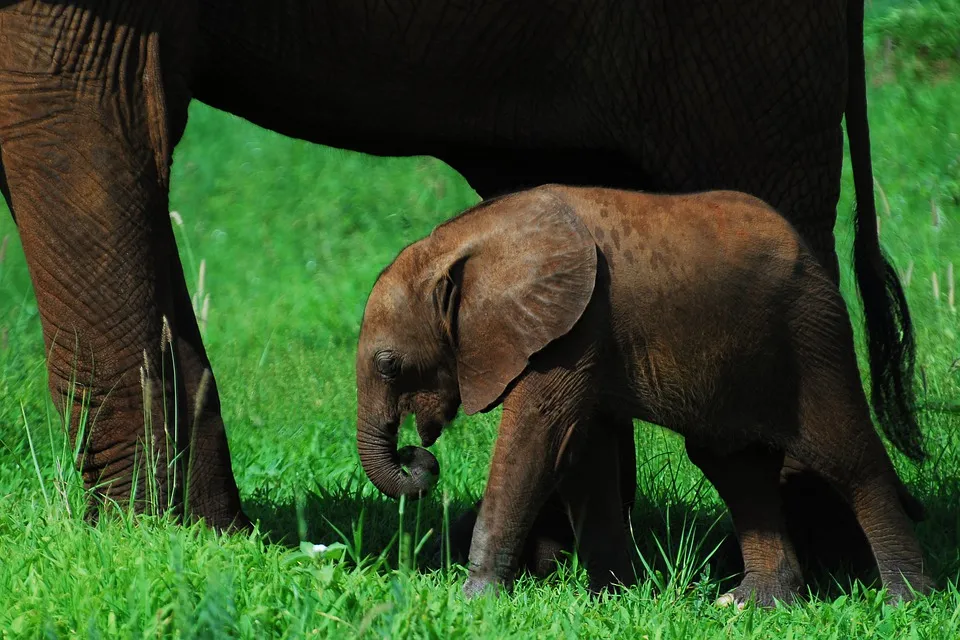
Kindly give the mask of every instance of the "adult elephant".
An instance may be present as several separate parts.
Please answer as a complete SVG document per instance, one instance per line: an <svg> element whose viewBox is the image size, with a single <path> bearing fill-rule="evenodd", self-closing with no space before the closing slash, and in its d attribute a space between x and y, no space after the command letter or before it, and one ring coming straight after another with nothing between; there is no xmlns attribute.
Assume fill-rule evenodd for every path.
<svg viewBox="0 0 960 640"><path fill-rule="evenodd" d="M770 3L757 0L518 0L508 3L485 0L398 2L390 0L167 0L0 0L0 157L3 191L19 229L41 315L52 395L70 417L75 437L83 397L97 416L81 458L83 480L101 496L128 499L134 461L140 459L146 397L156 442L163 438L164 415L183 425L174 448L153 446L162 470L177 452L174 473L158 478L161 507L181 509L188 498L191 511L219 528L244 519L233 475L215 385L194 317L167 213L171 155L186 126L188 102L193 98L289 136L378 155L434 155L460 171L481 196L547 182L589 184L672 192L717 188L746 190L770 202L792 221L836 279L838 268L833 236L843 151L841 120L847 116L859 210L855 264L868 330L874 407L884 431L899 449L919 459L921 438L911 412L913 346L909 315L895 272L881 255L875 230L862 46L862 3L814 0ZM76 404L65 407L72 379L80 386ZM186 459L192 459L192 478L184 478Z"/></svg>

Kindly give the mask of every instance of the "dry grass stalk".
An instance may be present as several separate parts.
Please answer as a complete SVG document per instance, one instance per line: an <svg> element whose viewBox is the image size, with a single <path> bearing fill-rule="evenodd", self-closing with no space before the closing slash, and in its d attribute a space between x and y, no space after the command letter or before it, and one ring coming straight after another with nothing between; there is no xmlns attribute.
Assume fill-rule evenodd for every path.
<svg viewBox="0 0 960 640"><path fill-rule="evenodd" d="M905 287L909 287L911 281L914 268L914 261L911 259L905 272L902 276L903 286Z"/></svg>
<svg viewBox="0 0 960 640"><path fill-rule="evenodd" d="M934 228L939 229L941 224L941 217L939 208L932 197L930 202L931 206L931 224Z"/></svg>
<svg viewBox="0 0 960 640"><path fill-rule="evenodd" d="M205 281L205 276L206 268L205 259L201 259L199 267L197 291L192 298L192 304L196 314L199 310L200 304L204 297Z"/></svg>
<svg viewBox="0 0 960 640"><path fill-rule="evenodd" d="M196 394L194 398L194 417L193 432L196 433L196 426L203 411L205 404L207 394L212 375L209 368L205 368L202 373L201 378L196 390Z"/></svg>
<svg viewBox="0 0 960 640"><path fill-rule="evenodd" d="M954 267L952 262L947 265L947 296L948 306L951 311L955 311L955 288Z"/></svg>
<svg viewBox="0 0 960 640"><path fill-rule="evenodd" d="M208 320L209 306L210 300L210 296L211 295L207 294L204 296L202 308L200 314L200 331L205 334L207 326Z"/></svg>
<svg viewBox="0 0 960 640"><path fill-rule="evenodd" d="M940 291L939 283L938 278L936 271L933 271L931 275L932 289L933 297L935 301L939 301Z"/></svg>
<svg viewBox="0 0 960 640"><path fill-rule="evenodd" d="M874 179L874 183L878 193L879 193L884 212L888 218L891 216L891 211L888 199L887 198L885 192L879 182L875 177Z"/></svg>
<svg viewBox="0 0 960 640"><path fill-rule="evenodd" d="M6 253L7 248L9 240L9 235L5 235L0 243L0 265L2 265L5 259Z"/></svg>
<svg viewBox="0 0 960 640"><path fill-rule="evenodd" d="M149 360L146 349L143 351L144 363L140 368L140 380L143 398L143 406L145 416L152 416L152 390L149 369Z"/></svg>
<svg viewBox="0 0 960 640"><path fill-rule="evenodd" d="M165 356L167 347L172 344L172 331L167 317L165 314L162 318L162 322L161 341L160 346L161 356Z"/></svg>

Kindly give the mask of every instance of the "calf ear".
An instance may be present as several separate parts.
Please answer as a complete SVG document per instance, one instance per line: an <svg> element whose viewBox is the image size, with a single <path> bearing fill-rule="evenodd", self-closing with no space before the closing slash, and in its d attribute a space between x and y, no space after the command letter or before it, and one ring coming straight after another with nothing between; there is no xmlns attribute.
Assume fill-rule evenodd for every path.
<svg viewBox="0 0 960 640"><path fill-rule="evenodd" d="M454 231L466 239L438 284L437 298L443 325L450 327L456 347L460 393L463 407L467 415L492 408L506 389L526 368L531 357L550 343L570 331L582 315L593 294L597 267L597 248L590 233L568 204L558 196L547 192L529 192L499 201L463 218L464 231Z"/></svg>

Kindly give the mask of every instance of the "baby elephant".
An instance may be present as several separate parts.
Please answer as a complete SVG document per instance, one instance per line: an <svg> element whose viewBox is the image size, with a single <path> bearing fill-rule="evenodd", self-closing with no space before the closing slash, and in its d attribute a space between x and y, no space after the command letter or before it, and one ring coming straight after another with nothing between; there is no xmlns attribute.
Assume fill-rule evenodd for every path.
<svg viewBox="0 0 960 640"><path fill-rule="evenodd" d="M435 229L430 235L406 248L378 278L364 312L357 359L359 457L367 476L384 494L417 496L428 490L439 471L435 457L420 447L397 448L398 426L405 415L413 413L423 446L431 446L462 404L467 415L504 405L488 481L470 547L466 595L511 584L526 537L542 505L555 493L566 506L593 589L635 581L624 520L620 466L633 464L633 418L667 427L685 437L687 452L730 508L746 567L742 582L723 602L791 600L802 580L795 552L785 531L779 496L779 474L786 454L825 478L850 505L871 546L882 579L894 600L930 590L920 548L898 494L903 489L871 420L856 361L851 327L840 293L792 227L765 203L746 194L724 191L671 196L549 185L483 202Z"/></svg>

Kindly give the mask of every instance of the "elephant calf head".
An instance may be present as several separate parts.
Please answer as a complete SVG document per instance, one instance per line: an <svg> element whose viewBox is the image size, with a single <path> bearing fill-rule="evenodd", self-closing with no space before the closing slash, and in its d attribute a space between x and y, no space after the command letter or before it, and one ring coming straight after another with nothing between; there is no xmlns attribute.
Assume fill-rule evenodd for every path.
<svg viewBox="0 0 960 640"><path fill-rule="evenodd" d="M360 335L356 366L358 393L358 448L364 471L379 490L392 497L420 497L438 476L438 462L426 449L412 447L396 450L399 425L407 414L414 414L423 446L431 446L462 403L467 415L494 408L510 384L524 371L531 356L575 326L594 292L598 250L587 229L560 198L543 191L511 196L526 199L513 216L495 215L488 211L491 199L438 227L429 236L407 247L379 276L366 305Z"/></svg>

